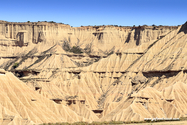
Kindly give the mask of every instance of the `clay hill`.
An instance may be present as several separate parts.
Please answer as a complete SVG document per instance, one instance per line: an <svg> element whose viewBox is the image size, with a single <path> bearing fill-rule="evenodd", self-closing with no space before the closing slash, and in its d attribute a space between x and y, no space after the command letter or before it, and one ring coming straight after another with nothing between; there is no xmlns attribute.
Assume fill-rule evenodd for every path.
<svg viewBox="0 0 187 125"><path fill-rule="evenodd" d="M187 22L180 26L147 26L129 27L107 26L92 26L72 27L68 25L51 22L34 22L20 23L0 21L0 117L0 125L53 123L60 122L76 122L83 121L87 122L100 121L141 121L145 118L174 118L187 117L187 54Z"/></svg>

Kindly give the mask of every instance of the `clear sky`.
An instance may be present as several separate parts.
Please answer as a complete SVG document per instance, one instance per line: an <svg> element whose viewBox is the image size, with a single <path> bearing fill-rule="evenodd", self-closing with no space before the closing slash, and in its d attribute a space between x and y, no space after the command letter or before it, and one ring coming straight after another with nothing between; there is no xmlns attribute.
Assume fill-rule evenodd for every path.
<svg viewBox="0 0 187 125"><path fill-rule="evenodd" d="M149 25L155 24L156 25L181 25L187 21L187 0L0 0L0 20L4 20L12 22L24 22L29 21L33 22L42 21L48 21L61 22L76 27L83 25L119 25L123 26L144 25L144 24Z"/></svg>

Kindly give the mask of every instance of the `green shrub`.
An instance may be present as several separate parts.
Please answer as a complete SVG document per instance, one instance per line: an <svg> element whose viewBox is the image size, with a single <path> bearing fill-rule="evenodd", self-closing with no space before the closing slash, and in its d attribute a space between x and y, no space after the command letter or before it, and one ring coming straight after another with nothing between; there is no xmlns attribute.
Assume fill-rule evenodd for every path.
<svg viewBox="0 0 187 125"><path fill-rule="evenodd" d="M48 22L51 23L55 23L57 22L51 21Z"/></svg>
<svg viewBox="0 0 187 125"><path fill-rule="evenodd" d="M78 46L74 46L70 49L70 53L71 52L78 54L83 53L80 47Z"/></svg>
<svg viewBox="0 0 187 125"><path fill-rule="evenodd" d="M14 63L14 65L12 66L14 69L18 67L19 65L19 63Z"/></svg>

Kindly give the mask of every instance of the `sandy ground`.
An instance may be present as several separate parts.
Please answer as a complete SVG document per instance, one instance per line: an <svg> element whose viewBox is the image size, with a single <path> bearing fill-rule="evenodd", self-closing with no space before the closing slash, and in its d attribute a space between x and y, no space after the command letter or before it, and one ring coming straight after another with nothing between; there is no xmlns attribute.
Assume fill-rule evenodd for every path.
<svg viewBox="0 0 187 125"><path fill-rule="evenodd" d="M168 122L164 122L152 123L146 123L132 124L122 124L125 125L187 125L187 121L172 121L174 122L169 121Z"/></svg>

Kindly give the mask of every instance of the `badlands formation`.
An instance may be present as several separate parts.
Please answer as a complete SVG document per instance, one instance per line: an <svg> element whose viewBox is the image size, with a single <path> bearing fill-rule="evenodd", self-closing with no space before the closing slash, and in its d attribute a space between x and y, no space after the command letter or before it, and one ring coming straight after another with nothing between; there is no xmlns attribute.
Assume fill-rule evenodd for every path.
<svg viewBox="0 0 187 125"><path fill-rule="evenodd" d="M73 27L64 24L44 22L37 22L19 23L0 21L0 112L0 124L4 125L21 124L34 124L64 122L76 122L83 121L87 122L100 121L141 121L145 118L175 118L186 117L187 113L187 49L187 23L180 26L150 26L128 27L106 26L91 26Z"/></svg>

